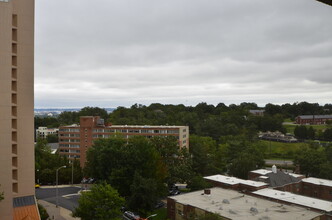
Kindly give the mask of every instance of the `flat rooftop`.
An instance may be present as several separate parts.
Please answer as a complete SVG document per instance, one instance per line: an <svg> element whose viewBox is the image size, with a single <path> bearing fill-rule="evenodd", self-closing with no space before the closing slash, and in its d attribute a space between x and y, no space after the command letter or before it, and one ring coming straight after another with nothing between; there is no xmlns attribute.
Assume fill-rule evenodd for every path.
<svg viewBox="0 0 332 220"><path fill-rule="evenodd" d="M322 185L330 187L332 187L332 181L330 180L316 178L310 177L308 178L306 178L302 179L302 182L304 182L313 184L318 185Z"/></svg>
<svg viewBox="0 0 332 220"><path fill-rule="evenodd" d="M108 129L115 128L129 128L150 129L169 129L183 128L187 128L189 126L180 126L158 125L159 126L155 125L113 125L109 126L101 127L102 128ZM74 124L73 125L61 126L61 128L79 128L80 126L81 125ZM95 127L98 128L98 127L99 126Z"/></svg>
<svg viewBox="0 0 332 220"><path fill-rule="evenodd" d="M284 205L276 202L268 201L268 200L242 194L233 190L229 190L215 187L211 189L211 194L209 195L203 194L203 190L170 197L179 203L188 205L202 209L212 213L216 213L222 216L230 219L249 220L257 219L276 220L283 220L296 219L307 220L315 218L321 215L320 213L308 210L305 208L296 206Z"/></svg>
<svg viewBox="0 0 332 220"><path fill-rule="evenodd" d="M301 174L289 173L288 174L296 178L304 177L305 176Z"/></svg>
<svg viewBox="0 0 332 220"><path fill-rule="evenodd" d="M209 180L210 180L226 184L232 185L241 184L239 183L246 185L257 187L266 186L268 186L268 184L261 182L253 181L249 180L245 180L234 177L231 177L223 175L212 175L214 176L208 176L203 178Z"/></svg>
<svg viewBox="0 0 332 220"><path fill-rule="evenodd" d="M261 169L256 170L250 171L250 172L262 175L265 175L269 173L273 173L272 172L271 170Z"/></svg>
<svg viewBox="0 0 332 220"><path fill-rule="evenodd" d="M266 197L269 198L291 203L298 205L304 206L310 208L321 210L327 212L331 212L332 210L332 202L327 201L305 196L303 196L287 192L280 191L272 189L266 188L251 193L253 193L253 194Z"/></svg>
<svg viewBox="0 0 332 220"><path fill-rule="evenodd" d="M113 125L109 126L106 126L106 128L148 128L146 129L151 128L185 128L188 126L178 126L172 125L174 126L166 125Z"/></svg>

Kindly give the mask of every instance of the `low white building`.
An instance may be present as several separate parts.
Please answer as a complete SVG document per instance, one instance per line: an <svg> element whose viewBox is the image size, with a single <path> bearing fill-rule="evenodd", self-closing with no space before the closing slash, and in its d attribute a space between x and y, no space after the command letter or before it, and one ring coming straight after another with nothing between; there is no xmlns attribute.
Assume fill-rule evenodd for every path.
<svg viewBox="0 0 332 220"><path fill-rule="evenodd" d="M36 139L40 138L45 139L48 135L53 134L58 135L58 133L59 129L57 128L52 128L42 127L38 127L38 129L36 129Z"/></svg>
<svg viewBox="0 0 332 220"><path fill-rule="evenodd" d="M260 219L269 220L287 220L296 219L307 220L320 219L323 217L324 213L317 211L294 205L289 205L281 204L277 202L240 193L236 191L222 188L212 188L211 190L199 191L168 197L167 203L168 213L168 217L172 220L183 220L190 216L197 216L204 215L207 213L214 213L218 215L223 219L254 220Z"/></svg>

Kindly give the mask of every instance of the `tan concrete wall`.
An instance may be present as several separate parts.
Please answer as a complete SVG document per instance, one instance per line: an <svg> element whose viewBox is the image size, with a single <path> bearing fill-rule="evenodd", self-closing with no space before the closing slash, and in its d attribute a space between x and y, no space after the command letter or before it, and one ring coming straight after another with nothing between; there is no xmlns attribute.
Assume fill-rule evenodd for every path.
<svg viewBox="0 0 332 220"><path fill-rule="evenodd" d="M179 129L179 145L182 149L182 147L189 149L189 127L187 126L181 126ZM182 142L185 141L185 143ZM185 133L184 131L185 128Z"/></svg>
<svg viewBox="0 0 332 220"><path fill-rule="evenodd" d="M18 152L18 196L34 195L34 118L34 114L33 110L34 106L34 0L13 0L14 8L14 13L18 15L18 50L17 54L18 58L17 73L17 126L18 142L17 140Z"/></svg>
<svg viewBox="0 0 332 220"><path fill-rule="evenodd" d="M11 48L12 12L12 3L0 2L0 186L0 191L3 191L5 199L0 202L0 213L1 219L12 219L12 196L13 198L12 189L12 174L11 155L12 151L11 138L11 72Z"/></svg>
<svg viewBox="0 0 332 220"><path fill-rule="evenodd" d="M0 204L0 216L2 220L9 220L13 219L12 214L13 210L12 205L13 201L13 197L17 197L29 195L34 195L34 145L33 138L34 134L33 127L33 96L34 54L34 0L12 0L8 2L0 2L0 103L0 191L4 191L5 195L5 199ZM13 14L17 14L18 21L15 29L17 33L17 40L15 43L17 50L14 54L12 54L12 46ZM12 55L17 59L16 69L16 76L12 78ZM12 104L12 95L16 96L16 104ZM17 184L17 193L13 192L13 184ZM17 135L17 141L12 141L12 136Z"/></svg>

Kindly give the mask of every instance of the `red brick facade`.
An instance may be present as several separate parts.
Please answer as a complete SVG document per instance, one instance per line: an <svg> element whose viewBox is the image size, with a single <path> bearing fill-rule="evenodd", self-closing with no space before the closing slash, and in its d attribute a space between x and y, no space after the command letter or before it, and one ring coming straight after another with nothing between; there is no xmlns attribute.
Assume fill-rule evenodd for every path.
<svg viewBox="0 0 332 220"><path fill-rule="evenodd" d="M302 124L300 125L310 124L314 125L323 124L327 124L325 123L329 120L332 120L332 115L304 115L296 117L296 124Z"/></svg>
<svg viewBox="0 0 332 220"><path fill-rule="evenodd" d="M121 135L125 138L129 138L131 136L143 136L149 138L156 136L174 136L178 141L179 147L189 148L189 126L144 126L110 125L105 125L103 120L98 116L85 116L80 118L80 125L65 126L59 127L59 154L67 156L71 161L75 158L79 159L81 166L84 166L86 159L86 150L93 145L93 141L99 138L107 138L113 135Z"/></svg>

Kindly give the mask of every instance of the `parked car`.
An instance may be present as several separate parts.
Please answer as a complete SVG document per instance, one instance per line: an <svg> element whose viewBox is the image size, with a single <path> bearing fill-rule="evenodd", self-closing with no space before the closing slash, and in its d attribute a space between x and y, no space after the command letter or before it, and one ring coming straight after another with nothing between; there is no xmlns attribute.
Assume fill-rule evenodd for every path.
<svg viewBox="0 0 332 220"><path fill-rule="evenodd" d="M125 211L123 215L125 218L124 219L136 220L140 219L140 216L135 214L136 213L134 213L130 211Z"/></svg>
<svg viewBox="0 0 332 220"><path fill-rule="evenodd" d="M181 192L179 190L175 189L171 190L170 189L169 194L170 196L179 195Z"/></svg>
<svg viewBox="0 0 332 220"><path fill-rule="evenodd" d="M156 203L155 208L156 209L161 208L165 206L165 203L161 201L160 201Z"/></svg>

